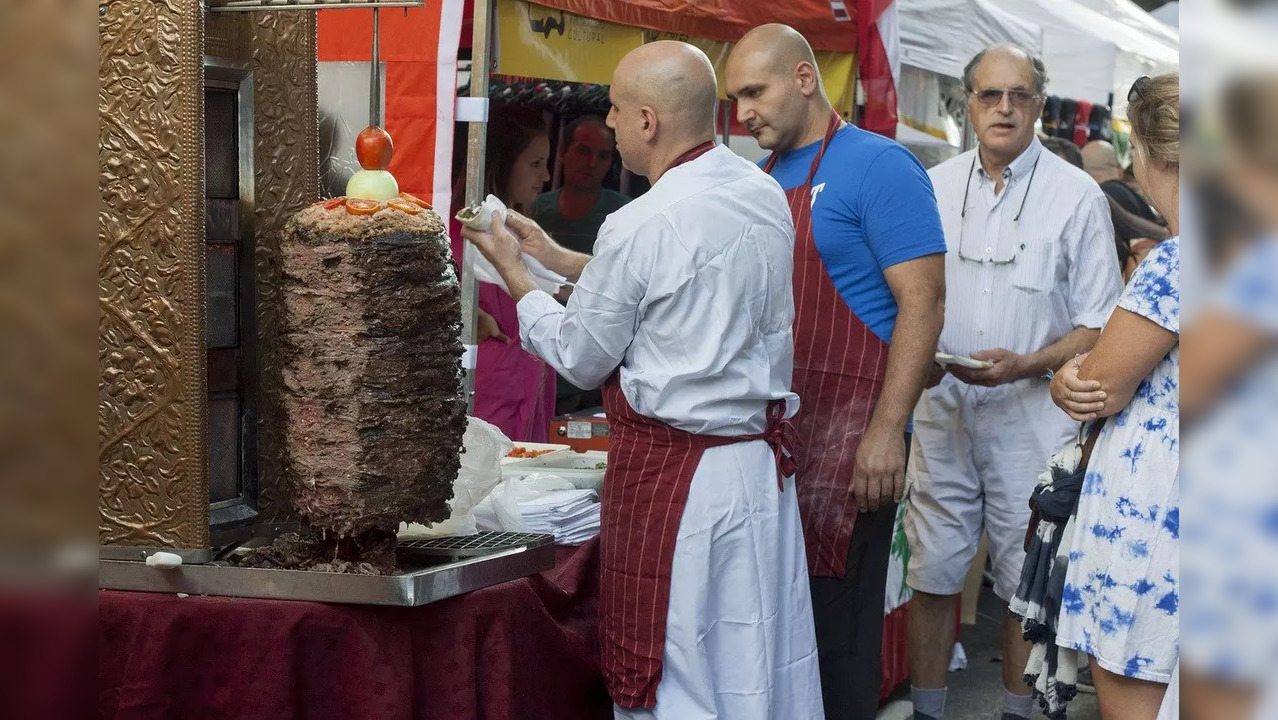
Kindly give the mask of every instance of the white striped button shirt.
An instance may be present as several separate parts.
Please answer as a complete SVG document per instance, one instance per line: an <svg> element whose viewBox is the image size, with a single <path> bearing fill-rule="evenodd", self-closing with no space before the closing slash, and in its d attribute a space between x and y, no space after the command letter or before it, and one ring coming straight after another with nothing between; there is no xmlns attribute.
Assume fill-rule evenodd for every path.
<svg viewBox="0 0 1278 720"><path fill-rule="evenodd" d="M1045 149L1037 138L1004 172L1004 189L995 195L995 182L984 170L972 149L930 170L946 239L946 316L938 350L961 355L1000 347L1019 354L1036 352L1078 327L1101 328L1118 300L1122 286L1108 201L1093 178Z"/></svg>

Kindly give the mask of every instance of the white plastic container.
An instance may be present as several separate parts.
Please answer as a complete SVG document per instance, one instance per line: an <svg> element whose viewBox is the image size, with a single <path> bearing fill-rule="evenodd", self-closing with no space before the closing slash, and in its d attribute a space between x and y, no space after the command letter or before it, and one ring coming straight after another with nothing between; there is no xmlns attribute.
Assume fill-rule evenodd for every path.
<svg viewBox="0 0 1278 720"><path fill-rule="evenodd" d="M590 451L579 453L569 449L563 449L534 458L512 459L502 465L502 478L522 477L537 473L555 475L570 481L577 489L593 489L598 491L602 485L608 453L601 451Z"/></svg>
<svg viewBox="0 0 1278 720"><path fill-rule="evenodd" d="M515 442L513 447L529 451L540 451L544 450L557 451L567 450L571 447L565 444L549 443L523 442ZM503 466L508 464L522 462L535 458L525 458L511 457L508 455L502 459L501 463Z"/></svg>

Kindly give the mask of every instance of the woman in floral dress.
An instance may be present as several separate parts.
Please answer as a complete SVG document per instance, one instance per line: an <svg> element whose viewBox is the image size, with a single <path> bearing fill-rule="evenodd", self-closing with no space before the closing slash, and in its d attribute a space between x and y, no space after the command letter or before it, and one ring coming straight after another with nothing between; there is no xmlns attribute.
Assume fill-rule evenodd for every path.
<svg viewBox="0 0 1278 720"><path fill-rule="evenodd" d="M1078 507L1058 627L1057 644L1088 653L1103 719L1155 719L1179 657L1179 237L1159 243L1138 267L1092 352L1067 363L1053 381L1052 392L1055 403L1077 420L1106 418L1088 467ZM1136 173L1147 195L1178 236L1179 152L1179 77L1172 74L1137 80L1128 99Z"/></svg>

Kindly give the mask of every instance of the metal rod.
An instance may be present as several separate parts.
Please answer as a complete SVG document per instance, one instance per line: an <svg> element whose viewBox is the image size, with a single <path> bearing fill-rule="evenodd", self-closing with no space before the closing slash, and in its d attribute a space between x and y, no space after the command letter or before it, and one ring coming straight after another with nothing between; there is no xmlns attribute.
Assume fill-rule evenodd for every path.
<svg viewBox="0 0 1278 720"><path fill-rule="evenodd" d="M232 2L222 5L214 5L207 7L207 12L240 12L265 11L366 9L381 7L409 8L424 6L424 0L378 0L374 2L364 2L360 0L352 2L310 2L285 4L272 2L261 2L257 0L232 0Z"/></svg>
<svg viewBox="0 0 1278 720"><path fill-rule="evenodd" d="M370 125L381 127L381 89L379 43L379 8L373 7L371 67L370 104Z"/></svg>
<svg viewBox="0 0 1278 720"><path fill-rule="evenodd" d="M728 145L730 134L731 108L731 101L720 101L722 128L722 144Z"/></svg>
<svg viewBox="0 0 1278 720"><path fill-rule="evenodd" d="M490 27L493 10L492 0L476 0L474 7L470 91L471 97L488 98L490 47ZM487 122L470 122L468 130L465 202L468 206L481 202L484 196L485 154ZM477 285L474 275L475 254L478 250L466 241L463 245L461 288L462 302L462 342L469 347L477 346ZM473 414L475 370L469 367L466 371L465 384L468 413Z"/></svg>

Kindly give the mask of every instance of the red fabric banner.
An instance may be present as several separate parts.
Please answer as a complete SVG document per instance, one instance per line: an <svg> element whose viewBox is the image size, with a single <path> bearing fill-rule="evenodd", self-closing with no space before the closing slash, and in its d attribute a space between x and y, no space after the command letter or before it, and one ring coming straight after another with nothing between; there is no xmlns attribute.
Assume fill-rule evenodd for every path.
<svg viewBox="0 0 1278 720"><path fill-rule="evenodd" d="M883 0L859 0L862 7L862 17L873 18L858 28L861 51L858 57L858 73L865 100L864 110L859 119L859 127L894 139L898 117L898 99L891 64L880 29L878 20L884 10L890 3Z"/></svg>
<svg viewBox="0 0 1278 720"><path fill-rule="evenodd" d="M401 190L409 192L447 210L451 183L452 124L456 77L456 34L462 22L462 0L437 0L418 8L381 10L379 21L379 58L385 65L385 116L383 124L394 140L395 152L388 170L395 175ZM367 62L371 60L372 10L323 10L318 12L318 58L320 62Z"/></svg>
<svg viewBox="0 0 1278 720"><path fill-rule="evenodd" d="M685 0L537 0L536 4L591 18L608 21L624 25L721 41L736 41L746 32L759 25L775 22L784 22L802 33L816 50L857 52L856 9L849 0L789 0L783 3L771 3L754 0L702 0L696 3Z"/></svg>

